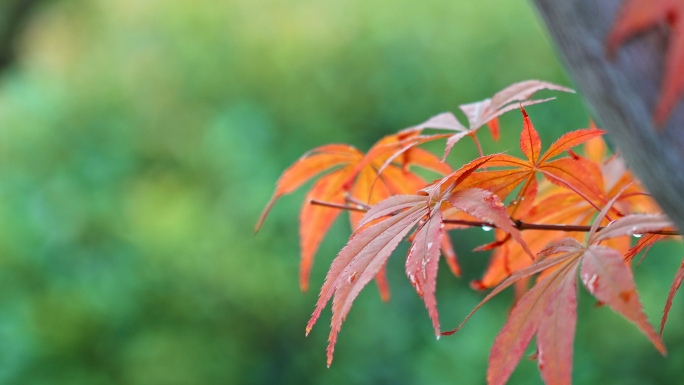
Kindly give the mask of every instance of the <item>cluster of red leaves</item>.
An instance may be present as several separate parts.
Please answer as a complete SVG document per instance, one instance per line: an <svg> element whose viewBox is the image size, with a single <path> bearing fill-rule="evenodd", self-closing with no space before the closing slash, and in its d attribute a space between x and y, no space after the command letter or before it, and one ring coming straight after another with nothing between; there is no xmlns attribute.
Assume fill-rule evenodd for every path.
<svg viewBox="0 0 684 385"><path fill-rule="evenodd" d="M479 289L494 288L478 307L512 284L516 286L517 302L492 347L487 377L489 384L504 384L522 357L533 336L537 336L537 360L542 377L547 384L567 384L571 383L572 351L576 320L577 272L586 288L595 298L635 324L663 354L666 349L645 316L635 288L630 263L635 254L676 233L673 226L616 155L608 157L602 131L592 126L565 134L542 153L542 143L523 106L546 101L528 99L540 89L571 91L562 87L536 80L513 84L485 101L460 106L470 122L467 129L451 113L440 114L421 124L382 139L365 155L348 145L324 145L304 155L280 177L275 193L257 224L258 229L275 200L301 186L305 181L325 171L308 193L300 215L301 257L301 287L306 290L313 254L341 207L367 212L351 212L352 236L331 264L307 329L307 335L332 298L332 318L328 350L328 366L332 360L334 347L340 328L357 295L375 277L385 298L387 293L383 270L390 255L405 237L411 242L405 265L409 281L425 303L437 337L458 331L441 332L435 296L438 262L442 254L453 272L460 271L447 231L473 225L496 227L496 241L477 249L494 251L484 277L472 285ZM519 106L523 114L523 129L519 140L524 159L505 154L482 155L454 172L436 156L416 146L425 142L447 137L447 152L463 136L475 137L476 130L487 123L498 134L498 116ZM414 165L435 171L445 176L428 184L408 168ZM684 277L684 262L676 276L666 303L661 332L673 298ZM455 130L457 134L424 135L424 129ZM635 247L630 248L630 237L643 235ZM585 156L578 155L573 148L584 143Z"/></svg>

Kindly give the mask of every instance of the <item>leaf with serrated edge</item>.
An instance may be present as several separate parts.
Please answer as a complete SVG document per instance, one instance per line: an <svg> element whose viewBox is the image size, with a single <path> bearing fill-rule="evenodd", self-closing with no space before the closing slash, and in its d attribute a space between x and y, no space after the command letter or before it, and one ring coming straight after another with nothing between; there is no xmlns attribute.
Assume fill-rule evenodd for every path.
<svg viewBox="0 0 684 385"><path fill-rule="evenodd" d="M493 156L491 155L478 158L468 163L452 173L436 181L419 191L419 193L425 193L428 197L428 201L434 201L435 197L451 191L458 186L478 169L486 164Z"/></svg>
<svg viewBox="0 0 684 385"><path fill-rule="evenodd" d="M519 280L533 275L542 271L560 264L582 253L584 249L579 249L579 250L562 254L551 258L547 258L525 268L516 271L509 277L502 282L495 288L474 308L457 328L446 332L442 332L442 335L450 335L459 331L478 309L495 296Z"/></svg>
<svg viewBox="0 0 684 385"><path fill-rule="evenodd" d="M519 107L532 105L552 100L552 98L533 100L527 100L535 93L543 89L553 90L574 93L571 89L546 82L535 80L529 80L513 84L498 92L493 97L476 102L458 106L468 119L469 127L465 128L452 113L448 112L434 116L427 121L402 131L407 132L419 131L428 128L458 131L447 142L443 160L447 157L453 145L465 136L471 136L476 141L475 132L484 125L489 123L494 139L498 139L498 117L503 114Z"/></svg>
<svg viewBox="0 0 684 385"><path fill-rule="evenodd" d="M665 348L659 337L648 322L637 294L631 270L625 263L620 253L613 249L606 247L593 245L588 248L584 254L581 270L581 278L585 286L592 295L635 324L649 339L661 353L665 355Z"/></svg>
<svg viewBox="0 0 684 385"><path fill-rule="evenodd" d="M354 200L372 205L392 195L414 193L427 185L422 178L409 170L410 165L422 166L442 174L451 172L450 166L440 162L438 157L424 150L417 148L405 148L407 143L418 144L432 139L420 136L417 132L384 136L365 155L351 146L337 144L322 146L306 153L283 173L279 179L273 196L264 209L255 227L255 232L260 227L275 202L283 195L290 193L312 178L325 171L336 170L329 174L323 175L306 196L305 202L300 213L300 236L301 254L300 285L303 291L307 289L309 274L314 255L331 223L338 216L339 210L320 206L308 207L312 199L339 204L345 203L346 193ZM349 215L352 230L356 230L363 214L353 211ZM386 298L389 293L384 284L380 283L381 297ZM342 177L341 170L345 173L342 184L336 182ZM336 183L330 183L333 173ZM384 171L380 176L381 165Z"/></svg>
<svg viewBox="0 0 684 385"><path fill-rule="evenodd" d="M375 276L375 279L382 301L387 303L389 301L390 297L389 283L388 282L386 272L386 262L378 272Z"/></svg>
<svg viewBox="0 0 684 385"><path fill-rule="evenodd" d="M573 344L577 319L577 270L579 261L574 261L568 266L561 283L558 288L556 296L546 308L543 315L537 332L538 366L542 377L546 385L570 385L572 374Z"/></svg>
<svg viewBox="0 0 684 385"><path fill-rule="evenodd" d="M444 175L451 173L452 171L451 167L445 163L438 157L430 152L418 147L415 147L406 153L407 160L406 162L438 173Z"/></svg>
<svg viewBox="0 0 684 385"><path fill-rule="evenodd" d="M453 248L453 246L447 232L442 239L442 243L441 248L447 264L453 274L457 277L461 277L461 269L458 260L457 255Z"/></svg>
<svg viewBox="0 0 684 385"><path fill-rule="evenodd" d="M592 128L587 129L582 129L573 131L565 134L552 144L540 160L540 162L544 162L580 144L591 141L593 139L599 137L606 132L603 130Z"/></svg>
<svg viewBox="0 0 684 385"><path fill-rule="evenodd" d="M541 251L538 255L539 256L547 257L554 254L570 252L575 252L586 247L573 238L564 238L548 246Z"/></svg>
<svg viewBox="0 0 684 385"><path fill-rule="evenodd" d="M517 108L521 105L526 106L552 100L552 98L537 100L527 100L535 93L544 89L575 93L571 89L550 83L537 80L528 80L513 84L496 93L491 99L487 99L477 102L461 105L459 107L468 118L470 131L478 128L504 113Z"/></svg>
<svg viewBox="0 0 684 385"><path fill-rule="evenodd" d="M346 250L355 250L356 237L361 245L365 244L361 250L354 254L349 262L345 263L339 274L333 277L334 295L332 302L332 311L331 328L327 353L329 366L332 361L336 339L342 324L351 307L354 300L362 289L378 272L397 245L420 220L426 213L426 207L418 207L407 210L372 227L380 227L383 231L368 242L363 231L351 239L347 247L343 248L331 267L330 273L334 271L335 263L339 259L343 263L349 258L343 258ZM393 226L386 227L385 222L392 222L395 217L399 219ZM322 293L320 299L328 297ZM375 231L370 233L375 236Z"/></svg>
<svg viewBox="0 0 684 385"><path fill-rule="evenodd" d="M486 171L474 175L464 183L464 187L474 187L487 189L496 193L501 199L505 199L515 188L522 184L518 193L509 206L509 214L517 218L524 217L531 210L537 191L536 177L539 172L548 180L561 187L574 191L599 211L598 205L605 200L601 191L594 183L598 166L588 171L583 165L584 161L566 157L558 159L550 160L561 152L568 150L572 147L602 135L603 131L595 129L580 130L566 134L542 155L541 141L526 111L521 107L523 118L523 129L520 136L520 146L525 158L521 159L505 154L492 155L486 167L505 167L505 170Z"/></svg>
<svg viewBox="0 0 684 385"><path fill-rule="evenodd" d="M612 199L610 199L604 207L599 213L591 227L588 235L588 239L591 240L598 229L603 219L607 217L609 211L622 194L629 186L629 184L623 187L618 193L614 195Z"/></svg>
<svg viewBox="0 0 684 385"><path fill-rule="evenodd" d="M340 251L332 263L320 292L316 307L312 316L307 326L307 334L320 315L320 313L334 293L337 284L343 270L350 263L354 257L368 247L370 243L380 236L390 228L406 218L406 216L418 212L422 212L427 210L426 205L417 205L411 208L374 225L365 228L360 232L353 234L346 246Z"/></svg>
<svg viewBox="0 0 684 385"><path fill-rule="evenodd" d="M663 230L674 226L667 216L663 214L659 215L634 214L615 220L606 227L596 233L592 238L591 243L596 243L606 239L621 236L639 234Z"/></svg>
<svg viewBox="0 0 684 385"><path fill-rule="evenodd" d="M540 168L546 179L560 187L573 189L580 194L591 203L606 201L603 195L596 185L592 183L592 179L590 174L584 167L581 162L571 158L562 158L546 162Z"/></svg>
<svg viewBox="0 0 684 385"><path fill-rule="evenodd" d="M426 202L426 196L412 195L396 195L386 199L371 207L369 211L366 212L359 224L361 227L370 222L376 219L393 214L398 211L412 207L421 202Z"/></svg>
<svg viewBox="0 0 684 385"><path fill-rule="evenodd" d="M520 233L515 227L507 213L503 204L498 197L489 191L478 189L468 189L454 192L448 195L447 200L455 207L463 211L488 223L492 223L502 230L511 235L525 250L532 260L535 256L528 247L522 237Z"/></svg>
<svg viewBox="0 0 684 385"><path fill-rule="evenodd" d="M526 348L534 335L542 319L546 309L555 298L558 292L558 288L563 282L569 268L567 266L556 270L529 290L516 304L503 327L494 341L490 354L487 375L487 381L489 385L501 385L505 384L524 353Z"/></svg>
<svg viewBox="0 0 684 385"><path fill-rule="evenodd" d="M645 234L643 237L639 238L637 244L626 252L624 256L626 261L630 261L632 259L639 253L645 249L649 248L655 243L668 237L668 236L664 235L652 234Z"/></svg>
<svg viewBox="0 0 684 385"><path fill-rule="evenodd" d="M538 134L532 125L531 121L527 113L524 109L520 109L523 115L523 130L520 137L520 147L523 153L531 164L536 164L540 157L542 144Z"/></svg>
<svg viewBox="0 0 684 385"><path fill-rule="evenodd" d="M356 177L355 183L351 191L351 196L354 200L367 206L372 205L393 195L391 190L383 183L378 183L373 186L378 176L373 167L363 167ZM364 212L350 211L350 223L352 230L356 230L359 226L359 222L364 216ZM336 190L343 194L345 193L343 184ZM391 167L397 169L397 167L393 166Z"/></svg>
<svg viewBox="0 0 684 385"><path fill-rule="evenodd" d="M418 231L410 248L406 261L406 273L411 283L418 294L424 301L430 317L432 321L435 332L439 339L440 333L439 318L436 306L435 291L438 266L438 262L440 255L440 248L444 234L442 227L442 211L435 207L431 216Z"/></svg>
<svg viewBox="0 0 684 385"><path fill-rule="evenodd" d="M309 204L304 204L301 208L299 217L300 223L299 231L301 255L300 260L300 272L299 281L301 290L304 291L308 290L309 280L309 276L315 254L325 234L339 215L341 210L322 206ZM347 168L338 170L324 176L318 180L307 194L306 199L307 202L314 199L340 204L344 204L344 197L341 187L346 177L349 166Z"/></svg>
<svg viewBox="0 0 684 385"><path fill-rule="evenodd" d="M310 179L322 172L335 166L346 163L360 160L364 155L351 146L334 144L319 147L306 153L295 163L283 172L276 185L276 189L272 197L264 209L255 227L255 231L258 231L277 199L284 195L291 193Z"/></svg>
<svg viewBox="0 0 684 385"><path fill-rule="evenodd" d="M684 278L684 260L683 260L675 275L673 282L670 288L664 309L660 327L660 335L661 337L665 326L674 297L676 293L680 287Z"/></svg>

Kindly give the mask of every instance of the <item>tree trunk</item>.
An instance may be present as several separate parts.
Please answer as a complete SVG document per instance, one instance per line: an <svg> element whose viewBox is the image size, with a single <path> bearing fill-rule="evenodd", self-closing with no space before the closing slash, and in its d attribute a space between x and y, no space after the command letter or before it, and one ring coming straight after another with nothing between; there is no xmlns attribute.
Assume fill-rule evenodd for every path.
<svg viewBox="0 0 684 385"><path fill-rule="evenodd" d="M621 47L613 61L607 57L605 51L607 37L622 4L623 0L533 0L545 23L565 64L579 91L602 127L609 131L609 136L633 170L679 229L684 229L684 103L680 102L665 127L658 130L653 123L652 116L661 86L663 63L668 32L666 27L658 28L636 36Z"/></svg>

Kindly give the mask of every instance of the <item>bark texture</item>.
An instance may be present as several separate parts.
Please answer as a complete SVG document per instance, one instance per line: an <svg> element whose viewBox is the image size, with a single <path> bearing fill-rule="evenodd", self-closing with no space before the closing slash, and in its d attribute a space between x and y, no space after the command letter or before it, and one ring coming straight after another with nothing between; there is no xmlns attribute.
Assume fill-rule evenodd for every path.
<svg viewBox="0 0 684 385"><path fill-rule="evenodd" d="M681 100L665 127L657 130L651 119L661 86L663 63L668 32L666 27L635 36L620 48L616 57L612 60L605 54L606 38L624 0L533 0L552 37L559 52L578 90L603 128L608 130L612 141L618 148L628 163L679 229L684 229L684 104Z"/></svg>

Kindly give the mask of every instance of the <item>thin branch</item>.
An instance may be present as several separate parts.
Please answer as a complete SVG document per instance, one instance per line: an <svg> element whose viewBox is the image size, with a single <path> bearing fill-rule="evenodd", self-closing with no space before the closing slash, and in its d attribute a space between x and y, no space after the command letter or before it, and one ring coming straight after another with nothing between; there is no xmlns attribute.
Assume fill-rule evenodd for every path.
<svg viewBox="0 0 684 385"><path fill-rule="evenodd" d="M357 207L366 211L371 208L370 207L369 205L355 198L348 193L346 193L345 196L345 200L347 203L351 203L356 205Z"/></svg>
<svg viewBox="0 0 684 385"><path fill-rule="evenodd" d="M566 232L590 232L592 226L555 224L543 224L529 223L518 220L514 221L514 227L519 230L561 231ZM466 220L448 219L444 219L442 223L449 224L460 225L474 227L482 227L497 228L497 226L487 222ZM338 204L311 199L309 203L316 205L352 211L365 212L369 210L360 207ZM660 231L646 232L644 233L652 234L674 236L682 235L676 231L662 230ZM606 228L602 226L597 229L599 230Z"/></svg>
<svg viewBox="0 0 684 385"><path fill-rule="evenodd" d="M362 207L353 206L342 204L333 203L321 201L313 199L312 198L309 202L310 204L322 206L331 208L335 208L344 210L353 211L363 212L367 212L369 210Z"/></svg>

